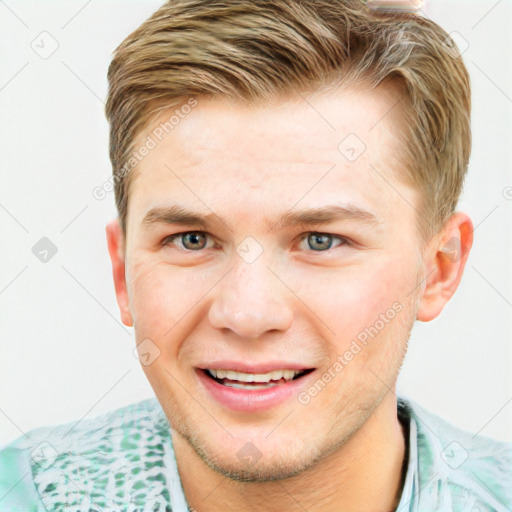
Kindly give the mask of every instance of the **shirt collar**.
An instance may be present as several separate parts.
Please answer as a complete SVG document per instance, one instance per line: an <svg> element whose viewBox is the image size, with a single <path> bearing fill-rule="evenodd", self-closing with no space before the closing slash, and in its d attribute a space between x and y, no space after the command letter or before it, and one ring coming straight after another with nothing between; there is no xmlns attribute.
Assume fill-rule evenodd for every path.
<svg viewBox="0 0 512 512"><path fill-rule="evenodd" d="M408 459L405 479L400 500L396 512L409 512L416 510L417 504L418 474L418 457L417 434L417 427L412 415L410 405L404 400L399 397L397 403L397 410L399 419L408 425L408 429L409 433L408 438Z"/></svg>

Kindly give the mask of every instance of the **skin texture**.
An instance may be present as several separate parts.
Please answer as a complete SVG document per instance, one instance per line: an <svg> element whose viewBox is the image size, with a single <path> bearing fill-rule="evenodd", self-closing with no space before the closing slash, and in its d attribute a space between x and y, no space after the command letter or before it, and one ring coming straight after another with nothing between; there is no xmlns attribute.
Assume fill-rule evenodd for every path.
<svg viewBox="0 0 512 512"><path fill-rule="evenodd" d="M423 241L417 233L420 193L405 180L400 159L399 116L389 109L396 103L396 91L382 86L372 91L337 89L303 98L290 97L266 106L246 106L217 99L199 98L197 107L140 162L130 188L126 241L116 220L106 227L117 298L124 324L134 326L137 344L147 339L159 349L159 357L143 368L169 420L181 479L189 505L201 512L234 510L393 511L400 497L405 446L403 429L397 419L395 385L414 320L429 321L437 316L458 287L472 241L472 223L465 213L455 213L432 239ZM299 391L304 392L346 352L356 337L394 307L401 310L305 405L295 396L265 411L233 411L212 398L198 379L195 369L210 361L231 360L253 364L280 360L317 369ZM328 205L354 206L374 216L374 223L363 222L361 215L311 226L284 227L276 222L281 214ZM178 204L208 216L208 229L158 222L143 226L142 220L150 209ZM356 134L367 148L354 162L347 159L337 147L350 134ZM257 259L248 264L236 250L249 235L263 250ZM201 230L208 235L194 246L179 236L163 244L167 236ZM332 248L320 251L308 233L332 233ZM251 464L237 454L249 441L261 456ZM139 134L140 145L165 114Z"/></svg>

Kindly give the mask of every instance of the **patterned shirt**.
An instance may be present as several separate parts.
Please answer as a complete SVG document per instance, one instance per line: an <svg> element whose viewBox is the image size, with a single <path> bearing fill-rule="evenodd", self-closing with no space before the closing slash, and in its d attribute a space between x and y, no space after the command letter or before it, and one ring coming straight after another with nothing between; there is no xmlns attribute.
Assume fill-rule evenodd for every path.
<svg viewBox="0 0 512 512"><path fill-rule="evenodd" d="M173 450L169 423L158 401L151 398L81 422L34 429L6 446L0 452L0 512L185 512L189 510L180 479ZM512 444L470 434L453 426L424 409L410 399L398 397L398 418L408 427L407 466L404 485L397 512L512 512Z"/></svg>

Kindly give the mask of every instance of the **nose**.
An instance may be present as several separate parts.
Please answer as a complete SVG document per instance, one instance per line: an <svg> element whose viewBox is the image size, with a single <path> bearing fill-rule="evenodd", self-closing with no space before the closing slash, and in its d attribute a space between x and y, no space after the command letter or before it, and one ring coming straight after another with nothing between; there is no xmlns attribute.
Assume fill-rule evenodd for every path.
<svg viewBox="0 0 512 512"><path fill-rule="evenodd" d="M228 329L243 338L257 338L270 331L286 331L292 325L293 315L291 307L290 291L286 287L266 265L265 260L261 257L254 262L248 263L239 258L234 267L216 287L216 294L209 311L209 321L214 328L221 329Z"/></svg>

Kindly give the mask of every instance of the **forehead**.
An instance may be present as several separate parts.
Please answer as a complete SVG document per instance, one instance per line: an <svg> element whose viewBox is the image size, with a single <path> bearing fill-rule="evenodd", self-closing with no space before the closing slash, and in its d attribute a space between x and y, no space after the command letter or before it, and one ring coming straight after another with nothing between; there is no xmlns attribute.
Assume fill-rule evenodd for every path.
<svg viewBox="0 0 512 512"><path fill-rule="evenodd" d="M130 188L129 207L141 218L150 208L184 200L203 208L212 200L218 207L237 204L253 211L255 207L267 208L266 202L282 204L284 210L300 200L306 207L323 200L330 203L337 198L372 209L379 195L383 201L393 193L387 180L402 180L404 163L401 154L399 93L390 87L380 87L372 90L336 89L308 96L291 97L266 105L246 105L223 99L198 98L196 106L175 119L171 129L168 123L176 109L162 112L137 137L135 148L154 138L155 145L136 167Z"/></svg>
<svg viewBox="0 0 512 512"><path fill-rule="evenodd" d="M180 149L191 157L198 152L221 152L228 158L280 159L290 160L290 152L294 152L297 161L318 162L321 157L319 150L339 151L339 143L350 133L371 146L372 152L380 151L388 141L382 139L383 133L392 131L391 137L398 131L401 96L399 90L386 85L372 90L364 89L362 85L360 90L341 87L307 96L301 95L290 96L267 103L245 104L221 97L212 99L198 98L196 107L179 119L174 116L176 124L169 134L163 134L163 145L179 138ZM148 135L158 125L167 121L172 113L164 110L141 135ZM229 148L229 155L224 154Z"/></svg>

